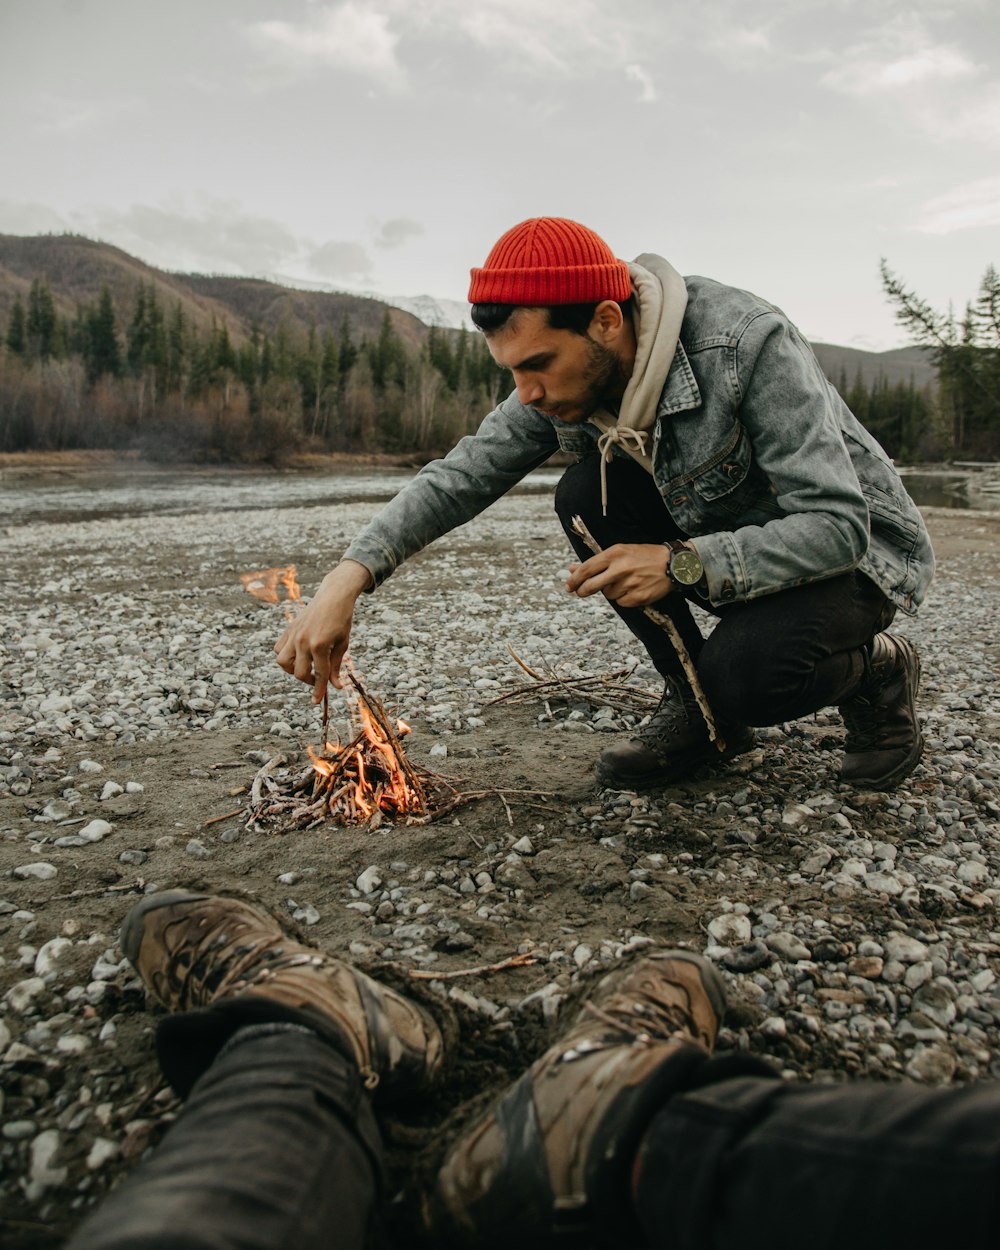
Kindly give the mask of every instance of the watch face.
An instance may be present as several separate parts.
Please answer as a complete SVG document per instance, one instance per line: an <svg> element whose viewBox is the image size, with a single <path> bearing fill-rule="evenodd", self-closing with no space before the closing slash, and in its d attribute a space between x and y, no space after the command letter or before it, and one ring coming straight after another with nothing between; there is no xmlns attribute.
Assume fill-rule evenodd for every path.
<svg viewBox="0 0 1000 1250"><path fill-rule="evenodd" d="M670 561L669 574L671 578L682 585L688 586L695 585L702 577L704 569L701 559L694 551L683 549L674 553Z"/></svg>

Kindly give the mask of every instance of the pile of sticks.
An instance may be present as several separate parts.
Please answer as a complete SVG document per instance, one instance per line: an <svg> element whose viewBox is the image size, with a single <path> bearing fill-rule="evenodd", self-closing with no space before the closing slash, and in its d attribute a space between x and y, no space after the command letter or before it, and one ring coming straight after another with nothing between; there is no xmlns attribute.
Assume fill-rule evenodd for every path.
<svg viewBox="0 0 1000 1250"><path fill-rule="evenodd" d="M542 699L548 709L549 701L584 702L596 707L609 707L618 712L631 713L641 718L655 709L659 696L629 683L634 668L626 668L602 674L590 674L571 676L563 675L550 668L543 672L529 666L509 645L510 656L531 680L490 700L485 706L529 701Z"/></svg>
<svg viewBox="0 0 1000 1250"><path fill-rule="evenodd" d="M386 819L405 819L407 823L428 823L456 806L457 792L444 778L412 763L405 754L401 741L381 703L367 692L354 674L347 676L374 732L361 728L346 745L326 742L321 753L313 753L309 764L294 772L283 755L271 759L258 771L250 787L246 826L250 831L286 831L311 828L328 821L336 824L376 828ZM324 710L324 740L326 736L327 716Z"/></svg>

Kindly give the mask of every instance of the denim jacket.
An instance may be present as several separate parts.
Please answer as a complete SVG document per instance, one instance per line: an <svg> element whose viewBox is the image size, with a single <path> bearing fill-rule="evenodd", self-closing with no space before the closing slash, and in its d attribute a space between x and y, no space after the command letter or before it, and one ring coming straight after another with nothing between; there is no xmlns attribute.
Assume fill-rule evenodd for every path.
<svg viewBox="0 0 1000 1250"><path fill-rule="evenodd" d="M715 605L747 600L858 568L876 583L904 612L915 612L933 575L934 557L924 522L883 449L856 419L827 380L807 342L780 311L752 294L700 277L688 277L688 301L678 346L661 395L651 445L654 481L678 529L693 539L706 570L707 598ZM520 403L514 393L486 417L475 435L464 437L445 458L428 463L352 542L344 555L366 566L378 585L408 556L478 514L559 449L581 458L595 452L599 431L593 424L566 425Z"/></svg>

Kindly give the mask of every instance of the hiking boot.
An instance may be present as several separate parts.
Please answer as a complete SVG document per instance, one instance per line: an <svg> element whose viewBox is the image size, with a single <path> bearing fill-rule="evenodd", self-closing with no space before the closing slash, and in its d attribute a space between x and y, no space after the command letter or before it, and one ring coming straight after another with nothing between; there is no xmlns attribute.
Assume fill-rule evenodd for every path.
<svg viewBox="0 0 1000 1250"><path fill-rule="evenodd" d="M921 669L918 653L912 643L902 637L879 632L865 650L865 672L859 691L839 708L847 730L841 780L855 786L874 789L889 789L909 774L919 762L923 748L923 739L915 711L915 699L919 684Z"/></svg>
<svg viewBox="0 0 1000 1250"><path fill-rule="evenodd" d="M717 726L726 745L722 751L710 740L706 723L689 683L684 678L667 678L659 704L647 724L639 728L631 739L614 744L602 753L596 767L597 780L600 786L616 789L643 789L676 781L688 776L703 764L725 761L753 749L756 736L748 726Z"/></svg>
<svg viewBox="0 0 1000 1250"><path fill-rule="evenodd" d="M719 973L701 957L685 951L658 951L605 977L569 1032L540 1058L482 1119L455 1144L438 1176L426 1218L433 1238L459 1245L548 1250L553 1236L570 1233L620 1246L641 1243L631 1210L629 1177L638 1144L652 1118L674 1091L686 1086L711 1053L726 1004Z"/></svg>
<svg viewBox="0 0 1000 1250"><path fill-rule="evenodd" d="M150 895L131 909L122 926L120 944L154 1000L171 1012L224 1005L237 1015L239 1005L255 1023L273 1006L276 1020L301 1017L356 1062L367 1088L383 1094L416 1091L432 1083L443 1063L444 1043L438 1026L423 1008L346 963L289 938L269 914L247 901L176 890Z"/></svg>

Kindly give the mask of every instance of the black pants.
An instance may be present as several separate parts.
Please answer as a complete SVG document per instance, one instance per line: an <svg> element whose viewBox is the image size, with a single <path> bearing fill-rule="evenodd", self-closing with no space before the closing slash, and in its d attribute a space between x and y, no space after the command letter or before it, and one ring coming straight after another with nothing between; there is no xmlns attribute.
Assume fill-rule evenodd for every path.
<svg viewBox="0 0 1000 1250"><path fill-rule="evenodd" d="M797 1087L770 1076L733 1076L732 1058L704 1063L696 1087L667 1100L648 1128L639 1151L633 1204L649 1245L670 1250L839 1250L938 1249L941 1245L986 1246L995 1242L1000 1174L1000 1082L946 1090L868 1083L834 1087ZM361 1250L379 1205L379 1144L367 1098L352 1063L313 1033L293 1029L262 1038L245 1029L200 1078L178 1120L152 1155L86 1219L65 1250Z"/></svg>
<svg viewBox="0 0 1000 1250"><path fill-rule="evenodd" d="M764 726L791 720L846 701L856 691L864 672L864 646L892 621L896 609L879 588L863 574L851 572L741 603L717 607L693 599L720 619L708 638L704 639L684 595L674 592L653 606L672 618L694 660L708 700L719 719L725 723ZM557 488L554 507L567 534L581 560L593 554L571 528L573 515L580 515L601 548L618 543L659 543L685 537L671 520L650 474L633 461L616 457L608 466L608 517L601 516L598 457L593 456L567 469ZM639 609L611 605L648 652L656 669L666 677L677 677L681 670L668 636Z"/></svg>

